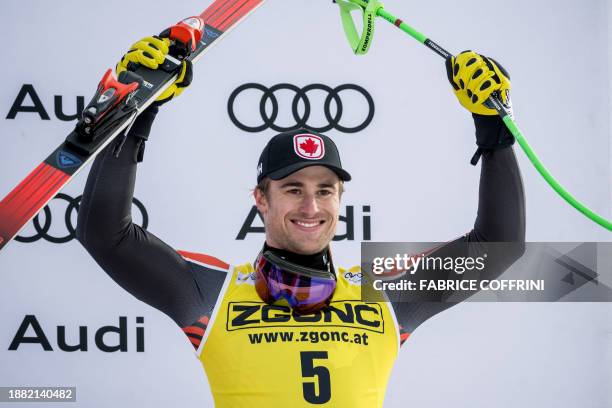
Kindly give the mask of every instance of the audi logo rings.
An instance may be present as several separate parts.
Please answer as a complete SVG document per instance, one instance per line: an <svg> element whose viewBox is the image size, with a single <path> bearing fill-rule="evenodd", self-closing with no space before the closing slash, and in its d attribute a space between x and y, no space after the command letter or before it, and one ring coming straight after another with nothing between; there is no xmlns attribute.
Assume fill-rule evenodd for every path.
<svg viewBox="0 0 612 408"><path fill-rule="evenodd" d="M82 195L74 198L62 193L58 193L53 200L63 200L67 202L67 205L64 216L64 221L68 234L56 237L49 234L52 223L52 216L51 211L48 205L44 207L42 211L34 217L32 221L36 234L27 237L21 236L16 236L14 240L24 243L31 243L43 239L49 242L59 244L69 242L76 237L76 227L72 223L72 215L73 211L78 212ZM142 227L146 229L148 225L148 214L143 204L137 199L133 197L133 203L139 210L142 216ZM44 221L41 226L40 215L44 213Z"/></svg>
<svg viewBox="0 0 612 408"><path fill-rule="evenodd" d="M275 85L269 88L261 84L255 83L246 83L233 91L228 100L228 113L231 120L241 130L252 133L261 132L269 128L278 132L289 131L305 127L321 133L334 129L344 133L356 133L366 128L373 119L375 111L374 99L363 87L353 84L345 84L332 88L323 84L312 84L301 88L293 84L283 83ZM263 95L259 103L259 110L263 124L256 126L248 126L237 119L235 112L235 105L237 97L243 92L250 89L261 91ZM348 90L352 90L362 95L368 106L368 112L361 124L351 127L339 124L345 108L339 93ZM296 124L287 128L276 124L279 112L279 102L274 93L280 90L288 90L296 93L291 105L291 111ZM319 90L327 93L323 106L323 112L328 124L319 128L308 124L311 114L311 103L307 94L314 90ZM266 109L269 100L271 104L271 111L269 115ZM303 105L303 114L299 113L299 105L301 101ZM335 115L332 111L332 101L336 107Z"/></svg>

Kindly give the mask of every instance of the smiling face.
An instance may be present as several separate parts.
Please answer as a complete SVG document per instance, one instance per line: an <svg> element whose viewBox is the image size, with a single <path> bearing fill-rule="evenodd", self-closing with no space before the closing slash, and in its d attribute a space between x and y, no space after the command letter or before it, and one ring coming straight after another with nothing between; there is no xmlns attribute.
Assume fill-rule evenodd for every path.
<svg viewBox="0 0 612 408"><path fill-rule="evenodd" d="M305 255L317 253L325 249L335 234L339 213L341 185L339 178L333 171L323 166L311 166L302 169L280 180L270 180L265 194L259 188L255 189L254 194L257 207L264 219L267 244L273 247Z"/></svg>

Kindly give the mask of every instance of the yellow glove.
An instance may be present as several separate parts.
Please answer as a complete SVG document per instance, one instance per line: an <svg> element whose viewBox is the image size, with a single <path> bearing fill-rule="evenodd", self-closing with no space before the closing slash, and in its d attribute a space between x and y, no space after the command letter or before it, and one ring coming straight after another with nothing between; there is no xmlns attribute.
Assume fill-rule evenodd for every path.
<svg viewBox="0 0 612 408"><path fill-rule="evenodd" d="M485 103L493 92L498 92L504 106L511 111L510 92L511 83L508 72L494 60L470 51L465 51L455 57L451 57L446 60L446 66L448 78L461 105L471 112L476 114L489 116L498 114L494 108Z"/></svg>
<svg viewBox="0 0 612 408"><path fill-rule="evenodd" d="M127 70L134 70L137 63L151 69L157 69L164 61L169 51L171 41L167 38L161 38L154 36L144 38L132 45L130 49L123 57L116 67L116 75ZM156 100L156 104L160 105L181 94L185 88L191 84L193 75L191 62L187 60L183 60L180 74L175 82L160 95Z"/></svg>

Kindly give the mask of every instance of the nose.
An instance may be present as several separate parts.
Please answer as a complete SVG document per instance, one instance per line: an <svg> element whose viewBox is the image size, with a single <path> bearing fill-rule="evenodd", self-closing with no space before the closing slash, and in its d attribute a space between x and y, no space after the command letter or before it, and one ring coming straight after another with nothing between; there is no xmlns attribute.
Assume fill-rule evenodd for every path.
<svg viewBox="0 0 612 408"><path fill-rule="evenodd" d="M318 204L316 198L314 194L305 194L300 204L300 210L304 215L308 216L312 216L318 213Z"/></svg>

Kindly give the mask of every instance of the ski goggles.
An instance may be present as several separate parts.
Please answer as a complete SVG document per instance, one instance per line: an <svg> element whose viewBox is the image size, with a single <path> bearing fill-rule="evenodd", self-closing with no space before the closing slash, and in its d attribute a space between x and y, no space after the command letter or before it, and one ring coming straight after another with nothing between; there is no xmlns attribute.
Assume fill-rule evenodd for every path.
<svg viewBox="0 0 612 408"><path fill-rule="evenodd" d="M264 302L271 304L284 298L297 314L310 314L315 313L328 305L336 287L336 277L333 271L313 269L292 263L281 258L270 251L261 252L255 263L255 287L258 294Z"/></svg>

